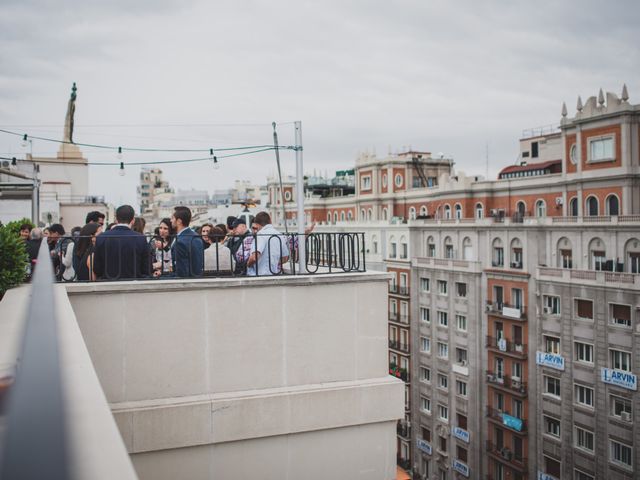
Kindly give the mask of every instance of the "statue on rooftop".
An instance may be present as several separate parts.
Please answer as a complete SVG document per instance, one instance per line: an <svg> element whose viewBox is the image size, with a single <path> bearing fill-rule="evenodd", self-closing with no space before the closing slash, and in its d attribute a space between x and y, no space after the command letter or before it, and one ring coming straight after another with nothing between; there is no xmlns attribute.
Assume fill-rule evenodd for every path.
<svg viewBox="0 0 640 480"><path fill-rule="evenodd" d="M75 102L77 95L76 93L77 89L75 81L73 84L71 95L69 100L68 105L65 121L64 133L63 140L65 142L73 143L74 111L75 113Z"/></svg>

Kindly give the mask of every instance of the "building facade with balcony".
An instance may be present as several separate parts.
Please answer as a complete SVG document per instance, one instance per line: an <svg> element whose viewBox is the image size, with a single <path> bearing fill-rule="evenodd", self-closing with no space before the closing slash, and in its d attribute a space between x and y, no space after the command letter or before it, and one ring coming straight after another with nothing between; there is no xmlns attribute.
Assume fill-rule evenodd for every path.
<svg viewBox="0 0 640 480"><path fill-rule="evenodd" d="M626 88L620 98L608 92L579 103L573 118L563 109L560 128L523 134L518 165L506 166L494 181L454 172L452 162L415 151L380 159L365 154L356 160L356 193L326 200L314 199L305 216L321 224L316 230L365 231L367 247L394 277L389 292L390 363L394 358L409 381L410 441L399 437L399 444L409 448L410 459L399 449L399 461L419 478L561 479L628 478L640 453L633 433L639 420L634 385L638 364L635 344L640 264L640 106L629 104ZM466 348L469 367L468 398L466 402L453 390L460 375L455 348ZM465 284L468 305L467 338L456 331L462 300L453 296L458 283ZM468 461L453 430L463 409L467 407ZM572 399L576 396L593 400L599 413L588 422ZM410 287L408 317L404 317L400 281L407 272ZM594 355L593 365L583 362L572 366L577 356ZM602 447L593 454L581 446L594 440ZM449 423L438 419L438 407L446 407ZM401 349L407 330L411 340L408 353ZM293 218L295 203L286 206L287 218ZM447 295L439 294L440 282L446 282ZM438 360L439 344L449 350ZM429 279L428 293L420 285ZM409 243L403 251L401 236ZM582 370L592 368L588 378Z"/></svg>

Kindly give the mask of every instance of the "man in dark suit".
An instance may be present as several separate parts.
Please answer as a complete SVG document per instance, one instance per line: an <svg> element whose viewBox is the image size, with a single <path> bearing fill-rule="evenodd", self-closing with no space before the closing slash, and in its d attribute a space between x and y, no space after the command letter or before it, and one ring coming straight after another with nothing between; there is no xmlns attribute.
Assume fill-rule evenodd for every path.
<svg viewBox="0 0 640 480"><path fill-rule="evenodd" d="M174 208L174 213L171 218L171 222L173 227L177 232L176 238L172 246L172 258L174 266L173 271L177 277L187 277L202 276L204 264L204 248L201 236L189 227L191 219L191 210L187 207L179 206Z"/></svg>
<svg viewBox="0 0 640 480"><path fill-rule="evenodd" d="M121 205L116 211L116 218L117 224L97 237L94 258L94 272L99 279L111 280L130 279L149 277L151 260L149 250L145 236L131 229L135 215L134 209L128 205Z"/></svg>

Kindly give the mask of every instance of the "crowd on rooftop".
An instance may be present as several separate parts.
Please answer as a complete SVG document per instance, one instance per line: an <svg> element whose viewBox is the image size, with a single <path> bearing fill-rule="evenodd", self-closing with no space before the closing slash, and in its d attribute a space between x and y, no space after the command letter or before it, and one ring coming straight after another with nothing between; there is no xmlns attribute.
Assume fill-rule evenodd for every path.
<svg viewBox="0 0 640 480"><path fill-rule="evenodd" d="M68 235L62 224L53 224L44 229L33 228L28 224L21 225L20 236L25 241L29 259L29 273L37 264L41 240L46 238L50 258L58 281L93 281L238 275L257 276L280 274L297 248L297 238L284 235L273 226L268 212L260 212L253 217L228 217L226 224L213 225L208 223L196 229L190 226L192 215L188 207L176 206L171 217L162 219L152 235L145 235L146 224L143 218L135 216L135 210L129 205L121 205L115 212L116 222L105 226L105 214L97 211L90 212L83 227L74 227ZM313 231L312 225L305 233Z"/></svg>

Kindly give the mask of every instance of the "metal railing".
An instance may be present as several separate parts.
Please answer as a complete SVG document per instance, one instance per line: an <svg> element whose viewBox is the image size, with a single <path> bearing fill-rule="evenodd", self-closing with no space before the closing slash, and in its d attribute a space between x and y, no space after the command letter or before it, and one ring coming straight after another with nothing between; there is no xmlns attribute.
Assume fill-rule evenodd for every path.
<svg viewBox="0 0 640 480"><path fill-rule="evenodd" d="M487 382L492 385L504 388L521 395L527 395L527 383L520 379L514 378L504 374L500 375L492 371L487 370Z"/></svg>
<svg viewBox="0 0 640 480"><path fill-rule="evenodd" d="M6 412L6 431L0 454L0 479L70 479L70 471L67 440L68 436L65 423L65 404L62 389L58 343L56 311L54 301L53 270L50 262L42 262L32 278L31 297L15 381L9 388ZM49 253L45 242L41 242L39 256L45 256Z"/></svg>
<svg viewBox="0 0 640 480"><path fill-rule="evenodd" d="M215 242L191 232L164 238L139 234L127 229L112 230L95 236L63 237L44 254L53 260L56 281L62 282L81 282L181 278L324 274L335 273L366 272L364 233L313 233L308 235L286 234L249 234L225 237L224 242ZM305 241L303 271L299 270L298 246L302 236Z"/></svg>
<svg viewBox="0 0 640 480"><path fill-rule="evenodd" d="M510 463L516 462L522 464L522 466L518 466L519 471L526 471L528 461L527 457L525 457L520 453L513 450L508 447L504 446L499 446L495 444L488 439L486 442L486 448L488 452Z"/></svg>
<svg viewBox="0 0 640 480"><path fill-rule="evenodd" d="M486 336L486 341L485 346L489 348L509 353L523 358L527 358L527 344L519 343L512 342L505 339L499 339L495 337L490 336Z"/></svg>
<svg viewBox="0 0 640 480"><path fill-rule="evenodd" d="M389 348L391 348L395 350L407 353L409 353L410 349L410 345L406 343L403 343L399 341L390 339L389 342Z"/></svg>
<svg viewBox="0 0 640 480"><path fill-rule="evenodd" d="M504 424L504 419L503 414L510 415L507 411L501 411L494 408L490 406L486 406L486 411L487 417L488 417L499 422L509 429L514 432L521 433L527 433L527 421L524 419L518 419L522 421L522 426L521 430L516 430L505 423Z"/></svg>

